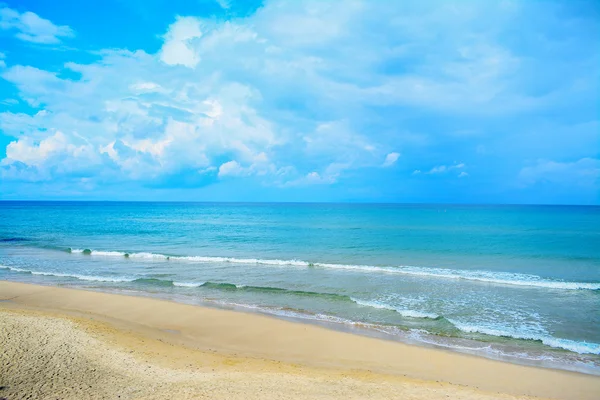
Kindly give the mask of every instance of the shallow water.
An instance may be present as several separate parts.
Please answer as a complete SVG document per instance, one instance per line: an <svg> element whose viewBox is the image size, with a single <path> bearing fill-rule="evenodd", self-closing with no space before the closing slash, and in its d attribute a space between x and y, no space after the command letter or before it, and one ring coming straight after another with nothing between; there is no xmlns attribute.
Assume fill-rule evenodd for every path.
<svg viewBox="0 0 600 400"><path fill-rule="evenodd" d="M151 295L183 302L215 305L303 320L404 341L431 345L524 363L549 366L600 374L600 207L280 204L134 203L60 203L0 202L0 279Z"/></svg>

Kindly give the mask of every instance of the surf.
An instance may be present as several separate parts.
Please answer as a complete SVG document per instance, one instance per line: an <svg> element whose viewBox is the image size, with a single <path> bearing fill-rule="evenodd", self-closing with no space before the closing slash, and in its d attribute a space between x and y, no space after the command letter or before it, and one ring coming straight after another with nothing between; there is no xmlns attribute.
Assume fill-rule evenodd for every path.
<svg viewBox="0 0 600 400"><path fill-rule="evenodd" d="M526 288L537 288L563 290L600 290L600 282L584 282L557 280L545 278L535 275L528 274L479 270L463 270L434 267L400 266L378 266L326 263L292 259L288 260L271 259L200 256L190 256L170 255L146 252L127 252L69 248L68 252L78 254L103 257L122 257L136 259L193 262L202 263L226 263L254 265L289 266L311 268L322 268L349 271L368 274L395 274L426 278L462 280L492 284L518 286Z"/></svg>

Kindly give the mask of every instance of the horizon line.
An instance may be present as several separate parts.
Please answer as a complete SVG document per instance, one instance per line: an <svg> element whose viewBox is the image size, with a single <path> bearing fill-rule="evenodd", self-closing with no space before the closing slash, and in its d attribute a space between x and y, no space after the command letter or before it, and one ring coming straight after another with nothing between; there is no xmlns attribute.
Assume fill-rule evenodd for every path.
<svg viewBox="0 0 600 400"><path fill-rule="evenodd" d="M545 206L568 207L600 207L600 204L576 204L554 203L457 203L415 202L382 202L342 201L220 201L198 200L46 200L26 200L0 199L0 203L18 202L25 203L152 203L175 204L228 204L232 205L239 204L247 204L264 205L268 204L311 205L379 205L399 205L416 206L420 205L424 206L428 205L451 206Z"/></svg>

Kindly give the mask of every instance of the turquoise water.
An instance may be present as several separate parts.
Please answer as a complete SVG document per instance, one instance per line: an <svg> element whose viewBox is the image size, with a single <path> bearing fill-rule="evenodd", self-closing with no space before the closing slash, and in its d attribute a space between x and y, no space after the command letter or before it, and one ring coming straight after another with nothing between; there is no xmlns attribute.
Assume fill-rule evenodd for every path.
<svg viewBox="0 0 600 400"><path fill-rule="evenodd" d="M0 279L160 297L177 301L257 312L395 340L443 348L517 362L600 374L600 207L533 206L359 205L303 204L120 203L0 202Z"/></svg>

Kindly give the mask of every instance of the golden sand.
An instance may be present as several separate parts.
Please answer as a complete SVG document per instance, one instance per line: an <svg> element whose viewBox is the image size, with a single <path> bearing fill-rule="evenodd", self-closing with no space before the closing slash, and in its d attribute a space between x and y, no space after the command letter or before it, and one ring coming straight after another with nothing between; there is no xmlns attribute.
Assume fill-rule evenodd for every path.
<svg viewBox="0 0 600 400"><path fill-rule="evenodd" d="M12 399L117 399L441 399L509 399L537 397L564 399L600 399L600 378L576 373L515 365L476 357L359 336L258 315L186 305L153 299L0 281L0 398Z"/></svg>

